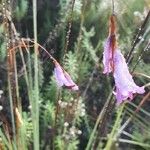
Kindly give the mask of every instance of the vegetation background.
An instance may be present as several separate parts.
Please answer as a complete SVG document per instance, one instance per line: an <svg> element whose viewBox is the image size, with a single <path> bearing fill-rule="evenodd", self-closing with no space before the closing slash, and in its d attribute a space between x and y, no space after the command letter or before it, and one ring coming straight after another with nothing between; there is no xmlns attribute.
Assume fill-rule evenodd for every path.
<svg viewBox="0 0 150 150"><path fill-rule="evenodd" d="M114 0L114 8L117 19L117 33L118 45L124 55L128 60L129 68L133 75L135 82L139 85L145 85L146 92L142 95L135 95L134 99L118 106L115 103L116 101L112 93L114 84L113 76L106 76L102 74L103 68L102 61L103 45L108 35L109 22L109 18L112 12L112 1L108 0L9 0L0 0L0 149L5 150L40 150L99 150L103 149L108 150L149 150L150 148L150 85L150 5L150 0ZM79 91L75 92L64 88L57 87L53 74L54 66L45 49L62 65L79 87Z"/></svg>

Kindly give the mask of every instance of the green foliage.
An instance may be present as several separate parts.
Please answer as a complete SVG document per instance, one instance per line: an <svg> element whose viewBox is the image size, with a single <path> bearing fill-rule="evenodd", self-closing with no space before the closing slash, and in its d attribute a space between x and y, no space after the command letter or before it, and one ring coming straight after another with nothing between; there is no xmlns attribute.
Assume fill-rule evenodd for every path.
<svg viewBox="0 0 150 150"><path fill-rule="evenodd" d="M150 145L149 140L148 141L150 134L149 134L150 132L149 127L150 127L148 122L150 118L150 113L145 110L141 108L139 113L138 114L134 114L136 113L132 110L138 107L137 105L131 102L132 103L130 103L133 108L129 107L126 107L127 111L128 109L128 114L133 115L134 115L132 129L133 127L132 133L129 133L131 132L125 130L124 132L123 130L123 134L125 134L125 135L133 140L133 145L135 141L135 145L139 145L141 147L139 148L145 149L149 149ZM145 116L144 118L142 117ZM132 141L131 142L132 144Z"/></svg>
<svg viewBox="0 0 150 150"><path fill-rule="evenodd" d="M83 2L79 0L76 0L75 2L73 11L75 12L73 12L78 18L80 16L81 12L81 11L83 4L82 5Z"/></svg>
<svg viewBox="0 0 150 150"><path fill-rule="evenodd" d="M9 148L7 149L12 149L12 145L8 140L6 136L2 130L0 128L0 137L3 142L4 148L4 149Z"/></svg>
<svg viewBox="0 0 150 150"><path fill-rule="evenodd" d="M0 59L3 60L4 60L5 57L6 59L6 43L4 42L2 42L0 46Z"/></svg>
<svg viewBox="0 0 150 150"><path fill-rule="evenodd" d="M71 51L69 51L66 55L65 57L64 66L67 71L68 71L71 76L73 80L77 80L78 74L78 63L76 54Z"/></svg>
<svg viewBox="0 0 150 150"><path fill-rule="evenodd" d="M59 150L64 149L65 148L65 144L64 141L63 141L61 136L57 136L55 140L56 149Z"/></svg>
<svg viewBox="0 0 150 150"><path fill-rule="evenodd" d="M49 101L47 101L46 104L41 104L41 114L40 115L43 123L42 126L44 127L48 127L50 125L54 125L55 117L55 108L53 103Z"/></svg>
<svg viewBox="0 0 150 150"><path fill-rule="evenodd" d="M4 59L6 56L6 41L5 41L3 36L4 34L4 24L1 24L0 27L0 58L3 62L4 60Z"/></svg>
<svg viewBox="0 0 150 150"><path fill-rule="evenodd" d="M26 14L28 9L28 1L26 0L18 0L18 4L15 9L14 14L14 15L19 22Z"/></svg>
<svg viewBox="0 0 150 150"><path fill-rule="evenodd" d="M75 139L71 140L73 141L70 141L66 148L68 150L78 150L78 148L79 140Z"/></svg>
<svg viewBox="0 0 150 150"><path fill-rule="evenodd" d="M26 146L30 144L31 144L32 140L33 130L32 118L31 120L30 114L29 114L25 112L23 112L23 124L21 128L24 133L23 132L24 136L23 139L24 137L24 142L27 142L27 145Z"/></svg>
<svg viewBox="0 0 150 150"><path fill-rule="evenodd" d="M136 71L142 73L146 73L144 74L150 75L149 72L150 74L149 69L150 71L150 65L143 62L143 61L142 59L138 65L139 67L136 68Z"/></svg>
<svg viewBox="0 0 150 150"><path fill-rule="evenodd" d="M38 69L39 77L39 86L41 87L42 86L44 81L43 70L42 62L39 61L39 71Z"/></svg>
<svg viewBox="0 0 150 150"><path fill-rule="evenodd" d="M148 132L145 128L145 130L140 127L136 127L136 125L132 134L132 140L136 141L140 143L143 143L143 146L141 146L143 149L148 150L150 147L150 141L149 143L150 136L149 131ZM149 145L149 147L145 146L148 145ZM141 135L142 132L142 137ZM149 127L147 128L149 129Z"/></svg>
<svg viewBox="0 0 150 150"><path fill-rule="evenodd" d="M62 66L69 74L73 80L79 87L80 91L72 91L63 87L58 87L53 74L54 65L51 60L46 61L46 59L42 52L42 48L38 46L39 54L38 59L35 57L32 42L25 42L28 46L22 48L23 54L25 61L25 66L21 66L23 61L17 54L17 65L18 73L9 72L7 65L6 71L9 75L13 74L11 82L4 81L0 74L0 86L6 87L10 84L17 83L15 77L18 77L19 83L19 98L25 106L20 103L22 124L16 128L17 134L17 142L12 134L12 141L9 137L9 133L6 132L5 126L1 126L0 131L0 146L4 144L4 149L19 149L21 144L23 150L29 149L33 149L32 145L36 147L35 141L41 146L40 149L72 150L85 149L103 149L110 150L114 148L123 149L126 142L125 149L144 149L148 150L150 145L150 127L149 122L150 118L149 105L148 101L136 112L138 105L144 97L143 95L135 96L133 102L119 106L113 105L114 99L111 92L114 82L111 77L106 77L102 75L102 65L101 58L103 51L103 44L108 35L109 25L109 17L112 11L112 5L110 0L76 0L72 9L73 0L62 0L58 1L38 0L37 10L38 18L37 22L38 30L38 40L40 44L60 62L62 62ZM139 27L144 19L147 6L143 0L129 0L115 1L115 12L117 19L117 36L119 48L126 55L131 49ZM144 29L143 35L140 39L132 54L133 58L131 64L129 64L130 72L134 67L135 71L141 75L135 74L134 79L141 85L149 83L150 68L149 63L149 48L144 49L149 41L149 35L150 31L149 22ZM30 25L32 22L32 10L29 4L33 4L28 0L14 0L11 5L16 8L12 11L13 16L12 20L17 28L17 32L32 39L33 37L33 30ZM5 33L4 27L6 19L0 26L0 62L7 64L6 58L7 56ZM8 99L14 100L16 87L11 87L4 89L5 93L4 96L0 97L0 105L5 102L9 105ZM6 116L4 123L12 128L10 123L17 124L12 122L10 116L15 118L14 111L18 104L11 103L11 114L9 108L4 107L4 111L9 112ZM10 47L21 45L21 39L17 41L13 42L13 31L10 26L10 29L6 31L11 33L10 41L13 43ZM0 7L5 6L9 11L10 4L3 0ZM26 80L19 76L20 69L24 67L27 69L22 71ZM40 132L40 140L35 140L37 135L38 124ZM69 40L68 48L65 52L66 40ZM146 87L146 95L150 87ZM65 36L70 32L69 39ZM140 60L136 67L135 66L140 57ZM9 89L9 97L8 95L7 89ZM5 18L5 14L1 14Z"/></svg>
<svg viewBox="0 0 150 150"><path fill-rule="evenodd" d="M85 57L88 57L90 62L90 60L92 60L96 63L98 63L98 58L96 54L96 52L93 47L90 39L92 37L95 35L94 28L92 27L88 33L84 27L83 30L83 38L84 36L82 43L83 45L82 46L85 50L86 52L87 50L87 56Z"/></svg>
<svg viewBox="0 0 150 150"><path fill-rule="evenodd" d="M74 121L79 127L81 125L83 120L81 119L84 119L86 114L85 105L81 97L79 97L78 102L76 107L75 118L74 116Z"/></svg>
<svg viewBox="0 0 150 150"><path fill-rule="evenodd" d="M57 136L56 141L55 139L56 149L59 150L77 150L78 148L79 140L76 140L78 139L74 137L70 139L69 134L68 135L64 135L64 137L62 136Z"/></svg>
<svg viewBox="0 0 150 150"><path fill-rule="evenodd" d="M4 25L2 23L0 26L0 35L1 37L4 32Z"/></svg>
<svg viewBox="0 0 150 150"><path fill-rule="evenodd" d="M44 93L44 99L46 99L46 101L49 100L54 103L55 102L56 102L58 94L58 90L55 79L54 80L54 76L53 75L50 79L49 85L48 83L47 85L44 90L45 90Z"/></svg>

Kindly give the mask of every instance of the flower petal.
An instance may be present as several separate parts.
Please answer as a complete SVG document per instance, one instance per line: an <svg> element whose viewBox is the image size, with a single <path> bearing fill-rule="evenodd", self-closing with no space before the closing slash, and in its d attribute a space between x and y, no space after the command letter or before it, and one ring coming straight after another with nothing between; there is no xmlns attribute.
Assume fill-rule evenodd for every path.
<svg viewBox="0 0 150 150"><path fill-rule="evenodd" d="M72 85L71 88L73 90L79 90L78 86L74 83L69 74L68 74L65 70L64 75L67 80L66 86L68 86Z"/></svg>
<svg viewBox="0 0 150 150"><path fill-rule="evenodd" d="M111 36L109 36L106 41L104 45L103 60L104 69L103 72L105 74L110 74L108 73L112 72L111 63L112 59L112 55L111 40Z"/></svg>
<svg viewBox="0 0 150 150"><path fill-rule="evenodd" d="M144 89L144 87L140 87L135 84L133 79L130 73L129 72L128 67L125 61L125 59L121 53L119 49L116 49L114 55L114 74L113 74L114 76L116 89L116 93L117 103L121 103L122 102L128 98L133 99L133 94L137 93L142 94L145 92Z"/></svg>
<svg viewBox="0 0 150 150"><path fill-rule="evenodd" d="M73 90L79 90L78 86L74 83L69 74L64 70L63 70L59 64L60 63L54 62L55 63L54 74L57 84L59 87L65 86L67 88Z"/></svg>

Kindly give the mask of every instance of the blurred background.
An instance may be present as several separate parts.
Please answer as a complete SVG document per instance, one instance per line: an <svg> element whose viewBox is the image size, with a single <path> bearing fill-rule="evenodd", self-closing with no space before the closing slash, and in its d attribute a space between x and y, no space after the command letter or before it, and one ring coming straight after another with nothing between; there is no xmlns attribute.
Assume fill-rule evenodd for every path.
<svg viewBox="0 0 150 150"><path fill-rule="evenodd" d="M150 150L150 99L149 92L150 72L150 0L114 0L114 11L116 16L117 34L117 40L118 46L126 58L131 51L131 55L129 64L129 69L132 74L135 81L139 86L147 85L145 89L146 91L144 95L136 95L133 101L127 103L121 111L120 107L115 105L115 99L112 93L114 82L112 75L106 76L102 73L103 69L102 60L103 46L109 31L109 18L112 13L112 1L108 0L37 0L37 41L43 47L56 59L71 76L74 81L79 85L79 92L73 92L64 88L58 88L55 81L53 74L54 65L45 51L39 47L38 64L39 110L39 141L40 149L45 150L53 149L64 150L82 150L86 149L99 150L103 149L109 140L109 136L115 130L111 144L111 150L115 149L124 150ZM34 142L33 138L34 132L33 114L34 110L32 101L35 99L34 84L34 52L33 43L27 42L25 47L19 47L21 39L34 39L33 14L33 2L29 0L0 0L0 92L0 107L0 137L1 149L11 149L14 142L17 146L15 148L20 150L29 149L33 149ZM17 70L13 72L11 84L16 93L11 95L9 93L9 73L11 73L10 64L8 60L8 53L10 49L16 53L13 59ZM15 114L14 124L20 140L13 141L12 113L10 97L12 97L12 102L17 97L14 107L18 108L21 121L17 121L19 117ZM134 113L141 101L145 101L140 106L138 113ZM119 113L122 113L117 122L117 126L115 126L115 121ZM101 120L96 124L99 114L101 114ZM127 122L126 128L122 130L122 125ZM96 132L92 131L96 125ZM22 149L18 147L23 144ZM127 123L128 118L132 119ZM92 137L91 133L94 133L94 137ZM108 105L105 103L109 101ZM25 64L26 70L24 68Z"/></svg>

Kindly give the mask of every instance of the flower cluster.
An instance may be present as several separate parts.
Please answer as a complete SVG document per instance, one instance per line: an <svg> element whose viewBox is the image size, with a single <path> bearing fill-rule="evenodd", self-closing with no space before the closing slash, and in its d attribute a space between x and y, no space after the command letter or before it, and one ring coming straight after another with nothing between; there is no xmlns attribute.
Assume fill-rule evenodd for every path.
<svg viewBox="0 0 150 150"><path fill-rule="evenodd" d="M82 99L79 98L78 102L77 100L76 112L76 116L80 117L84 117L86 114L85 104L83 103Z"/></svg>
<svg viewBox="0 0 150 150"><path fill-rule="evenodd" d="M67 131L63 133L63 137L67 140L69 140L75 138L77 137L75 136L78 136L82 134L82 131L77 128L78 127L73 126L69 127L69 123L67 122L65 122L64 125L67 130L65 130Z"/></svg>

